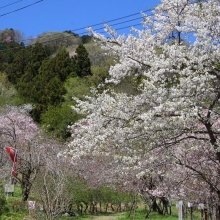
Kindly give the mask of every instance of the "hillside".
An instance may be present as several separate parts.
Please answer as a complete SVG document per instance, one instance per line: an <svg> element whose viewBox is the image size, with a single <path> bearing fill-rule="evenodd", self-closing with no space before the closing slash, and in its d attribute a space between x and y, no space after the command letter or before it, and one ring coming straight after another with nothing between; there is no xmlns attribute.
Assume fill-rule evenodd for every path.
<svg viewBox="0 0 220 220"><path fill-rule="evenodd" d="M69 31L63 32L50 32L39 35L35 41L29 42L29 47L14 41L2 42L2 49L0 52L0 76L1 80L0 99L0 104L3 108L6 104L19 105L26 103L32 103L35 107L31 113L31 115L34 119L41 127L46 129L47 133L52 135L61 140L66 140L69 136L67 126L80 118L77 114L72 111L70 107L75 104L72 99L73 96L81 98L90 93L90 87L96 87L99 83L103 82L108 75L108 69L113 62L113 58L109 57L93 40L90 36L79 36ZM85 77L81 77L77 76L74 58L77 47L82 43L90 61L91 74ZM13 30L7 33L12 34ZM54 78L56 76L59 78Z"/></svg>
<svg viewBox="0 0 220 220"><path fill-rule="evenodd" d="M105 54L106 54L105 51L98 46L96 44L91 37L87 35L81 36L81 37L74 33L70 31L65 31L63 32L52 32L44 33L38 36L36 40L38 42L45 46L55 47L64 48L71 54L74 54L77 47L80 43L83 43L89 54L89 57L91 61L92 65L101 65L99 64L105 62L107 58Z"/></svg>

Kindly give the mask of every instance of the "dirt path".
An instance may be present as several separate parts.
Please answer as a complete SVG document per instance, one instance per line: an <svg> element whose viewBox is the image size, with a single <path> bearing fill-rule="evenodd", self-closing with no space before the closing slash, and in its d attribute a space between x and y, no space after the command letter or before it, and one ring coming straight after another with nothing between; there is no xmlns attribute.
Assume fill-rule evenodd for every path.
<svg viewBox="0 0 220 220"><path fill-rule="evenodd" d="M93 217L89 220L116 220L116 217L114 216L99 216L95 217Z"/></svg>
<svg viewBox="0 0 220 220"><path fill-rule="evenodd" d="M116 220L120 215L121 217L122 213L118 214L117 214L105 216L94 216L91 218L89 219L92 220Z"/></svg>

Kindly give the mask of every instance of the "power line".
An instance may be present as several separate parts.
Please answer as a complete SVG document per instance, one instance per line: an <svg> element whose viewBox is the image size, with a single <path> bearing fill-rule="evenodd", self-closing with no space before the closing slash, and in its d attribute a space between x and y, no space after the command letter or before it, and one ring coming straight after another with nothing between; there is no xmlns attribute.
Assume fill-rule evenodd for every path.
<svg viewBox="0 0 220 220"><path fill-rule="evenodd" d="M53 39L46 41L40 42L42 43L46 43L52 41L59 40L60 39L64 39L72 37L73 36L67 36L65 37L61 37ZM127 28L136 26L140 26L142 24L138 23L140 24L136 24L129 26L131 25L128 26L115 29L116 31L119 30ZM84 33L80 33L83 34L88 32L82 32ZM107 33L105 32L99 32L102 33Z"/></svg>
<svg viewBox="0 0 220 220"><path fill-rule="evenodd" d="M111 20L110 20L104 23L109 23L115 21L130 17L141 13L139 12L140 13L136 13L129 15L121 17ZM65 37L60 37L56 38L41 42L41 43L45 43L61 39L69 38L73 36L67 36ZM140 17L138 18L136 18L125 21L110 25L111 26L115 26L120 24L129 22L130 21L136 20L142 18ZM120 30L131 27L139 26L142 24L138 23L140 24L136 24L123 27L117 28L114 30ZM96 24L85 27L72 30L71 31L81 30L86 28L88 27L92 27L104 24L102 23L98 23L100 24ZM7 50L0 50L0 52L19 48L24 46L18 46L18 47L6 49ZM47 38L49 36L41 36L43 37L38 37L37 39ZM150 9L146 10L141 12L151 12L152 10L153 9ZM77 35L82 35L87 33L89 32L82 32ZM103 29L103 27L101 28L94 29L94 31L96 31L102 29ZM30 38L20 41L22 42L32 39ZM174 8L174 6L167 9L168 10ZM104 32L100 32L100 34L105 33L107 32L102 31ZM36 2L37 3L43 1L43 0ZM60 33L54 33L57 34L62 34ZM25 44L23 45L28 46L27 44L25 45ZM192 4L191 2L190 4Z"/></svg>
<svg viewBox="0 0 220 220"><path fill-rule="evenodd" d="M69 36L63 37L64 36L60 37L44 41L41 42L42 44L57 40L62 39L70 38L73 36ZM115 26L120 24L125 23L136 20L141 18L143 17L140 17L132 19L125 21L116 23L111 25L111 26ZM117 28L114 30L118 31L116 30L121 30L127 28L136 26L140 26L141 24L139 23L137 24L131 25L124 27ZM130 17L134 15L140 14L141 13L137 13L130 15L126 16L111 20L111 22L114 21L126 18L126 17ZM19 46L17 47L11 48L3 50L0 50L0 52L7 51L20 48L23 48L23 46ZM43 37L38 37L38 39L47 38L47 36L41 36ZM82 35L87 33L89 32L81 32L83 33L79 33L78 35ZM94 29L94 31L95 31L103 29L103 27L101 28ZM26 39L21 42L23 42L28 40L30 39ZM90 26L94 26L92 27L99 25L97 24L96 25L92 25ZM24 46L29 46L26 44L24 44ZM145 12L147 11L151 11L149 10L145 10ZM107 33L103 31L104 32L99 32L102 33ZM61 33L55 33L59 35ZM99 23L102 24L104 23ZM82 29L84 28L79 28ZM108 22L110 22L109 20Z"/></svg>
<svg viewBox="0 0 220 220"><path fill-rule="evenodd" d="M110 20L103 23L103 22L98 24L90 25L89 25L86 27L78 28L73 30L69 30L72 31L73 33L77 30L81 30L84 29L84 30L88 27L94 27L100 25L104 25L102 24L106 23L110 24L108 23L119 20L133 16L138 15L140 15L140 12L136 13L135 13L125 16ZM124 21L117 23L109 25L111 26L115 26L121 24L130 22L136 20L143 18L141 15L140 17ZM41 39L49 37L47 36L41 36L39 37L35 37L31 39ZM75 33L79 35L86 34L89 32L85 31L81 33ZM102 27L100 28L94 29L94 31L103 30L104 28ZM24 39L20 42L24 42L30 40L30 38L25 38L27 39ZM53 33L53 37L55 35L60 35L60 33ZM144 10L146 11L141 11L144 12L148 12L152 10ZM67 39L69 37L68 35ZM60 39L59 36L58 39ZM64 38L66 38L65 36Z"/></svg>
<svg viewBox="0 0 220 220"><path fill-rule="evenodd" d="M70 38L73 36L67 36L65 37L61 37L45 41L41 42L42 44L57 40L62 39ZM27 45L21 46L19 46L7 49L1 50L0 51L0 52L12 50L22 48L25 46L30 46L26 44ZM138 23L140 24L136 24L129 26L123 27L115 29L116 31L119 30L131 27L139 26L142 24ZM102 31L104 32L100 32L100 34L105 33L107 32ZM86 33L88 32L83 32Z"/></svg>
<svg viewBox="0 0 220 220"><path fill-rule="evenodd" d="M89 27L95 27L93 26L103 25L103 23L107 23L109 24L111 22L119 20L130 17L135 15L139 15L140 13L141 12L136 12L138 13L135 13L125 16L114 19L104 22L92 25L87 25L89 26L79 28L72 30L69 31L76 32L74 31L85 29ZM41 36L39 37L27 38L19 42L24 42L29 40L32 39L36 39L47 38L47 36ZM139 18L135 18L135 19L130 20L114 24L113 24L109 26L114 26L119 24L126 23L133 20L137 20ZM114 29L117 30L123 29L133 26L142 25L140 24L136 24L138 25L133 25L125 27L120 28L118 29ZM153 9L150 9L142 11L143 12L150 12L155 8L151 8ZM89 32L84 32L80 33L75 33L79 35L80 35L88 33ZM101 28L96 29L93 31L96 31L102 29L103 29L103 27ZM175 7L176 6L173 6L167 9L168 10L169 10ZM197 2L190 2L190 4L199 3ZM37 2L32 4L32 5L40 2L44 0L42 0ZM61 34L59 33L53 33L53 35L57 34ZM25 6L27 7L31 6L30 4L29 6ZM104 33L106 32L102 32L100 33ZM14 12L17 11L16 9ZM0 16L4 16L2 15L0 15ZM19 0L21 1L23 0ZM12 13L11 11L10 13ZM142 18L141 16L140 18ZM64 38L66 38L65 36ZM59 37L58 39L60 39Z"/></svg>
<svg viewBox="0 0 220 220"><path fill-rule="evenodd" d="M4 6L0 7L0 9L4 8L17 3L22 1L24 0L20 0L15 2L14 2Z"/></svg>
<svg viewBox="0 0 220 220"><path fill-rule="evenodd" d="M136 20L138 20L144 17L137 17L139 18L132 19L125 21L117 23L110 25L108 26L112 26L110 27L115 26L121 24L122 24ZM131 27L132 26L136 26L141 25L140 22L139 24L131 25L124 27L115 29L115 30L119 30ZM98 28L93 30L94 31L103 30L103 26L102 28ZM79 33L79 35L82 35L88 32L81 32L83 33ZM100 32L103 33L107 33L105 32Z"/></svg>
<svg viewBox="0 0 220 220"><path fill-rule="evenodd" d="M137 17L139 18L132 19L125 21L117 23L110 25L108 25L112 27L120 24L122 24L127 23L132 21L141 19L143 17ZM94 29L94 31L103 30L103 27L99 28ZM78 34L81 35L86 33L88 32L83 32L81 33Z"/></svg>
<svg viewBox="0 0 220 220"><path fill-rule="evenodd" d="M43 1L44 0L40 0L38 1L33 3L29 5L27 5L23 7L10 12L0 15L0 17L10 14L16 12L20 10L22 10L26 8L34 5Z"/></svg>
<svg viewBox="0 0 220 220"><path fill-rule="evenodd" d="M137 15L140 15L140 12L136 12L138 13L136 13L129 15L121 17L111 20L96 24L92 25L89 25L85 27L79 28L72 30L70 31L74 31L72 32L76 31L88 28L88 27L92 27L100 25L103 25L103 23L108 23L108 24L114 21L120 20L126 18ZM149 9L142 11L141 12L151 12L153 8L151 9ZM168 8L165 10L169 10L176 7L174 6ZM190 4L194 4L192 1ZM197 3L199 2L194 2ZM111 26L113 26L112 24Z"/></svg>
<svg viewBox="0 0 220 220"><path fill-rule="evenodd" d="M126 18L136 15L140 15L140 12L139 12L129 15L121 17L111 20L104 22L105 23L110 23L114 21L120 20ZM73 32L79 30L86 29L88 27L92 27L100 25L103 25L103 21L102 23L95 24L93 25L89 25L85 27L79 28L72 30ZM141 12L148 12L152 10L150 9L146 10Z"/></svg>

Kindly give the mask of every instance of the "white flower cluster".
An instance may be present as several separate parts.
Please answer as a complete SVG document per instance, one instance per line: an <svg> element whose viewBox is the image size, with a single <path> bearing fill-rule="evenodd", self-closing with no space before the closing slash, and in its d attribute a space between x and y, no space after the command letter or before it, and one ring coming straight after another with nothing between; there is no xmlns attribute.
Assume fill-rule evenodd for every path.
<svg viewBox="0 0 220 220"><path fill-rule="evenodd" d="M98 34L89 29L93 37L102 43L103 47L111 51L119 57L119 63L109 69L110 79L106 82L118 83L124 78L141 79L141 83L137 84L139 92L134 95L123 93L119 93L109 90L103 91L100 95L96 90L93 97L87 97L87 101L76 100L78 104L73 109L88 116L71 127L73 140L69 145L69 152L74 158L87 155L97 155L101 153L114 156L119 154L118 161L122 158L121 163L125 166L132 163L139 167L140 171L136 176L140 178L146 172L147 168L142 168L138 162L144 158L149 161L146 166L157 163L158 167L165 166L175 166L171 169L186 172L177 167L183 166L192 171L201 168L195 176L204 168L196 158L203 157L207 159L203 153L199 152L201 143L209 148L211 143L212 149L219 151L219 127L220 115L219 108L220 92L219 88L220 82L220 5L218 0L210 0L198 3L182 0L162 0L161 4L157 6L152 17L144 15L145 19L143 25L145 29L136 31L136 35L130 35L126 38L118 35L107 25L106 29L112 37L108 38ZM150 160L149 153L159 155L162 151L164 157L159 160ZM193 35L192 42L184 40ZM154 194L163 194L160 190ZM190 153L195 152L195 159ZM207 154L213 155L210 149ZM219 164L220 160L220 154L217 158ZM181 175L174 174L180 179ZM162 175L160 170L157 175ZM182 177L187 176L184 172ZM185 195L184 191L179 194ZM183 158L184 154L188 158Z"/></svg>

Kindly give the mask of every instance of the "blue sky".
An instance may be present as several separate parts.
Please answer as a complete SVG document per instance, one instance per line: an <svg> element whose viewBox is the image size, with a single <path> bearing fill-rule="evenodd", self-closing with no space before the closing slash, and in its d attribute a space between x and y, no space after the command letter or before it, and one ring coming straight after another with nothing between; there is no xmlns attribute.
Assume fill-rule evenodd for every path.
<svg viewBox="0 0 220 220"><path fill-rule="evenodd" d="M138 12L148 10L160 3L160 0L44 0L39 2L39 0L5 0L0 2L0 30L12 28L23 32L26 38L31 37L36 37L41 33L54 31L61 32L67 30L71 30L78 34L82 35L87 33L84 27L90 26L95 24L99 24L101 25L94 26L93 29L101 29L96 31L102 32L102 23L123 17L127 18L117 20L109 23L111 25L116 29L118 29L119 34L128 33L131 28L123 28L139 24L142 19ZM115 25L120 22L122 24ZM128 20L134 20L129 22ZM77 30L79 28L83 29Z"/></svg>

